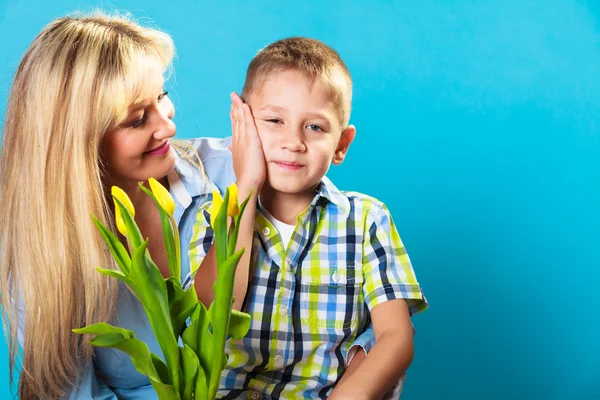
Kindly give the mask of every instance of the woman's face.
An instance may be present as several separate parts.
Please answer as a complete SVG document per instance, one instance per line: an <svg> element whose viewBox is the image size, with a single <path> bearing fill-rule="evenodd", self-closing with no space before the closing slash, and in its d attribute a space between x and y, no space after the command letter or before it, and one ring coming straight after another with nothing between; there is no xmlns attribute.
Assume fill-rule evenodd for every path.
<svg viewBox="0 0 600 400"><path fill-rule="evenodd" d="M174 115L174 107L166 92L161 92L129 107L128 116L118 127L105 133L101 143L101 150L108 174L108 180L111 185L117 185L125 189L133 185L137 186L137 181L144 181L151 177L158 179L165 177L174 167L175 159L174 150L170 147L169 139L175 135L176 127L172 119Z"/></svg>

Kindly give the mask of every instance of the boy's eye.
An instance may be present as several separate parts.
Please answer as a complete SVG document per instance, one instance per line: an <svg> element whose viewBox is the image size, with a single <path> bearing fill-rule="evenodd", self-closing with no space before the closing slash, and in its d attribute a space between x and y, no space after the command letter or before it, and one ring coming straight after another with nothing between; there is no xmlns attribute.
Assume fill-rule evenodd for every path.
<svg viewBox="0 0 600 400"><path fill-rule="evenodd" d="M159 95L157 99L159 103L165 96L169 95L168 94L168 91L164 90L163 91L160 95Z"/></svg>
<svg viewBox="0 0 600 400"><path fill-rule="evenodd" d="M308 124L307 127L307 129L314 131L320 132L325 130L320 126L315 124Z"/></svg>
<svg viewBox="0 0 600 400"><path fill-rule="evenodd" d="M277 118L270 118L266 120L268 122L278 124L278 123L282 123L282 120Z"/></svg>

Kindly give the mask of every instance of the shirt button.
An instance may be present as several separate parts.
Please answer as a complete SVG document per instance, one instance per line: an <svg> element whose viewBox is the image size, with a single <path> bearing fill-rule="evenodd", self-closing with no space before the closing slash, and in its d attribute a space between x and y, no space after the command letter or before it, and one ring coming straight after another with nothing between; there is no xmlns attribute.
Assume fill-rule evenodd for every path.
<svg viewBox="0 0 600 400"><path fill-rule="evenodd" d="M339 281L339 274L338 276L337 272L334 272L331 277L331 278L334 283L338 283Z"/></svg>
<svg viewBox="0 0 600 400"><path fill-rule="evenodd" d="M251 396L251 397L253 400L257 400L261 398L261 394L260 393L256 391L252 391Z"/></svg>
<svg viewBox="0 0 600 400"><path fill-rule="evenodd" d="M275 363L276 365L281 366L283 363L283 358L281 354L277 354L274 358Z"/></svg>
<svg viewBox="0 0 600 400"><path fill-rule="evenodd" d="M287 316L288 314L288 308L286 307L282 307L281 309L281 313L283 316Z"/></svg>
<svg viewBox="0 0 600 400"><path fill-rule="evenodd" d="M264 227L262 230L262 234L266 236L270 234L270 229L268 227Z"/></svg>

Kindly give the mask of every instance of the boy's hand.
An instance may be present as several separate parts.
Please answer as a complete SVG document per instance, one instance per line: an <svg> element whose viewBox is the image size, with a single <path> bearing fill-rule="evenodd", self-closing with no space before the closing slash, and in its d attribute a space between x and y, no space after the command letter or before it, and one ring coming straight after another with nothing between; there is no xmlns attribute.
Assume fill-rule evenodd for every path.
<svg viewBox="0 0 600 400"><path fill-rule="evenodd" d="M396 299L383 302L372 308L371 315L376 341L375 345L370 351L368 355L358 366L349 379L341 380L331 394L330 399L345 399L354 398L381 399L393 385L397 383L412 362L413 356L413 332L408 305L404 299Z"/></svg>
<svg viewBox="0 0 600 400"><path fill-rule="evenodd" d="M266 164L262 146L251 110L235 92L231 94L232 105L230 115L232 126L232 144L230 147L233 157L233 166L235 175L236 175L240 198L244 198L249 192L250 188L254 188L256 196L261 189L266 177Z"/></svg>

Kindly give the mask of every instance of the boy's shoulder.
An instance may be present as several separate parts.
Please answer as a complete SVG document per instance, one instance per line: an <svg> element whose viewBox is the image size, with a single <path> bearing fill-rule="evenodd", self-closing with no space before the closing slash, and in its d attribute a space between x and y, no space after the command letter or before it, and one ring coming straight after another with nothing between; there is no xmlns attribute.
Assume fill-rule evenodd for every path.
<svg viewBox="0 0 600 400"><path fill-rule="evenodd" d="M380 200L370 195L363 193L355 191L342 190L341 193L345 196L351 201L360 202L373 205L382 208L386 205Z"/></svg>
<svg viewBox="0 0 600 400"><path fill-rule="evenodd" d="M321 194L326 197L333 203L337 205L348 214L349 218L351 211L354 215L354 218L358 219L362 216L364 218L369 216L374 217L384 210L388 211L386 205L380 200L370 195L356 191L340 190L327 178L324 176Z"/></svg>

